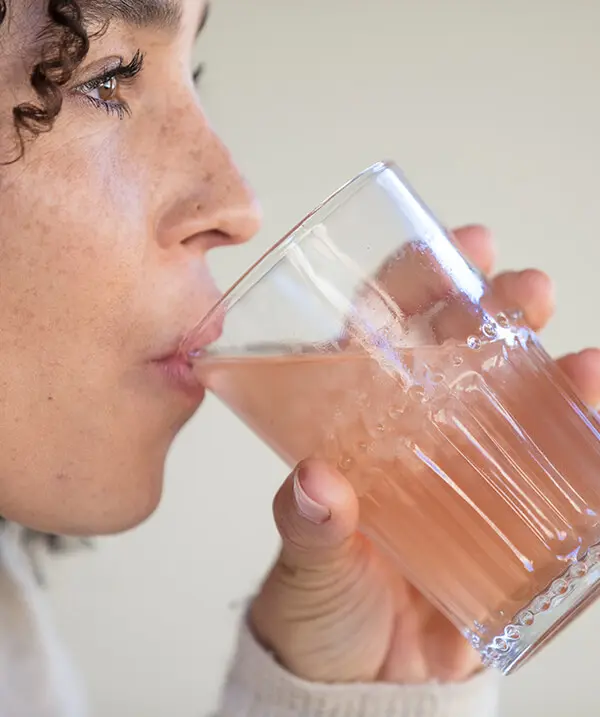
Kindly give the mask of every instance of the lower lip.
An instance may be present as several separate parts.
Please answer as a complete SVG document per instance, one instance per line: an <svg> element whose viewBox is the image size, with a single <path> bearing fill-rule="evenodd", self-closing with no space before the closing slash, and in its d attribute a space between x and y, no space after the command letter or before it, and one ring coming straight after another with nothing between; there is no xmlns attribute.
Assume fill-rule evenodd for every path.
<svg viewBox="0 0 600 717"><path fill-rule="evenodd" d="M177 357L171 357L154 362L154 364L160 371L165 380L169 385L197 402L201 402L205 395L206 391L205 387L201 384L196 375L191 364L183 358Z"/></svg>

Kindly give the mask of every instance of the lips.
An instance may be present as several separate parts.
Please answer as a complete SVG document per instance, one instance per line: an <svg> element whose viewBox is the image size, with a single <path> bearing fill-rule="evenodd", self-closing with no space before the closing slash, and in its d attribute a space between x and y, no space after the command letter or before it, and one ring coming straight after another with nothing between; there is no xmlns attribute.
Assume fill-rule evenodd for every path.
<svg viewBox="0 0 600 717"><path fill-rule="evenodd" d="M205 388L194 371L193 363L184 357L178 354L173 355L157 361L153 362L156 367L160 372L168 385L184 393L195 402L199 402L204 398Z"/></svg>
<svg viewBox="0 0 600 717"><path fill-rule="evenodd" d="M160 372L163 379L172 387L182 391L194 401L201 401L204 396L205 388L199 379L194 366L194 359L200 356L205 352L206 348L219 339L223 331L223 318L216 310L190 331L182 334L163 352L151 360L151 365Z"/></svg>

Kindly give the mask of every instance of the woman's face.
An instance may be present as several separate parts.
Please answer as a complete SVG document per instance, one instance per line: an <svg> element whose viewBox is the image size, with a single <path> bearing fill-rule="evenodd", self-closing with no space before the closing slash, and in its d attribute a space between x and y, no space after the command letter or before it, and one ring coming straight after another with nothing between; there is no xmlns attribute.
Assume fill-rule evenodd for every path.
<svg viewBox="0 0 600 717"><path fill-rule="evenodd" d="M259 220L253 198L203 114L192 80L192 51L206 6L199 0L83 0L84 13L94 11L97 21L110 20L107 30L91 41L91 50L63 92L64 104L53 129L27 144L23 159L0 169L0 516L45 531L82 534L114 532L137 524L154 510L160 498L165 457L177 432L194 413L202 397L176 353L179 342L215 300L217 293L207 269L207 252L217 247L246 240L256 232ZM13 106L34 97L27 78L36 59L37 38L47 23L46 0L8 1L8 15L0 28L0 159L10 159L14 149ZM122 63L125 77L96 80ZM143 68L136 74L138 50L144 55Z"/></svg>

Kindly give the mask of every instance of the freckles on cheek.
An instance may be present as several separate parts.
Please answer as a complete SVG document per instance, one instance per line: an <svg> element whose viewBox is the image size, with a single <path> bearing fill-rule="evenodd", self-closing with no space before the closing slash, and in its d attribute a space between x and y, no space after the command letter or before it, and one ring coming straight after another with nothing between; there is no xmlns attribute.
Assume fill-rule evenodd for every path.
<svg viewBox="0 0 600 717"><path fill-rule="evenodd" d="M70 134L70 140L54 150L54 172L66 178L72 186L73 196L77 195L82 210L87 208L90 223L128 223L135 226L144 220L148 210L144 201L145 173L151 157L151 144L136 127L133 120L120 121L102 118L83 131L72 123L65 126L63 134ZM63 193L64 201L68 201L70 192Z"/></svg>
<svg viewBox="0 0 600 717"><path fill-rule="evenodd" d="M59 154L50 177L48 162L35 168L30 167L11 193L11 198L3 197L1 205L10 218L10 234L2 234L1 256L4 273L0 296L14 306L14 322L22 324L25 316L42 330L45 325L48 330L65 332L65 336L73 335L74 328L78 333L109 332L113 326L121 334L127 313L139 288L144 269L143 263L147 242L146 214L141 187L133 167L120 161L110 146L106 151L80 153L68 162ZM68 165L78 166L79 171L67 171Z"/></svg>

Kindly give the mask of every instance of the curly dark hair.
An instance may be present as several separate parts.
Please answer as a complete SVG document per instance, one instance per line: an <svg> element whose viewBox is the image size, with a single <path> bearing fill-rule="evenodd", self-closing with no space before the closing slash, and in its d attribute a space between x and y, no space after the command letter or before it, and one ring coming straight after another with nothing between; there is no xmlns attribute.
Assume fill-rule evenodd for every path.
<svg viewBox="0 0 600 717"><path fill-rule="evenodd" d="M84 23L83 14L78 0L47 0L47 8L48 22L40 34L39 39L42 43L40 58L33 68L30 75L30 83L37 97L37 101L23 103L13 108L13 117L18 143L18 155L10 163L18 161L23 155L27 139L32 138L51 129L61 109L63 100L61 89L70 79L89 51L90 41ZM7 14L7 0L0 0L0 26L5 19Z"/></svg>

